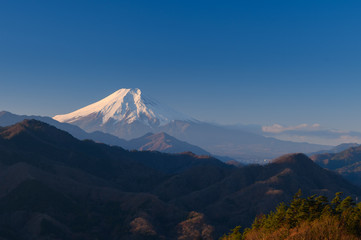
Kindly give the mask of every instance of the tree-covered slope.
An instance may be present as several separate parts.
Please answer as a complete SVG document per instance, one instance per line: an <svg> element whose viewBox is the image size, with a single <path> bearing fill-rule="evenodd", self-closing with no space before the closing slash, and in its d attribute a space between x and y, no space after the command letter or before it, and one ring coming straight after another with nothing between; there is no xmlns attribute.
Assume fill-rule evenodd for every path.
<svg viewBox="0 0 361 240"><path fill-rule="evenodd" d="M360 145L355 147L351 147L343 151L336 153L330 153L318 154L311 156L311 159L321 166L328 169L333 170L337 172L356 185L361 185L361 149Z"/></svg>
<svg viewBox="0 0 361 240"><path fill-rule="evenodd" d="M325 196L313 195L307 198L301 198L301 190L294 197L290 204L280 203L276 209L268 214L259 216L255 219L251 228L247 228L241 231L241 225L234 228L230 233L223 236L220 240L256 240L260 239L267 240L275 239L280 240L299 240L303 239L312 240L352 240L361 239L361 203L356 204L350 195L342 200L340 191L330 202Z"/></svg>
<svg viewBox="0 0 361 240"><path fill-rule="evenodd" d="M197 156L191 153L171 154L152 152L127 151L119 147L114 147L89 141L80 141L69 134L45 123L33 120L27 120L11 126L0 129L0 239L176 239L216 239L229 229L239 224L250 226L253 218L274 208L280 201L289 201L299 188L304 189L305 194L324 194L330 196L341 190L347 195L360 196L360 189L350 184L338 175L320 167L303 154L286 155L277 159L272 164L246 166L238 168L227 165L214 158L205 156Z"/></svg>

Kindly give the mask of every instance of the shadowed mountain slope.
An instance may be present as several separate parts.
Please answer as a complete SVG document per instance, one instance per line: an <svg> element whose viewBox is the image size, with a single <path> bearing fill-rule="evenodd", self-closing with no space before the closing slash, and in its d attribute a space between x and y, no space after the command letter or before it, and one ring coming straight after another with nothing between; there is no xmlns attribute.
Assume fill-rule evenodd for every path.
<svg viewBox="0 0 361 240"><path fill-rule="evenodd" d="M139 138L130 140L129 141L122 139L110 134L97 131L88 133L77 126L71 124L59 122L49 117L18 115L3 111L0 114L0 126L7 126L12 125L27 119L35 119L47 123L56 127L59 129L66 131L75 137L82 140L86 139L90 139L98 142L116 146L131 150L145 150L172 153L179 153L189 151L199 155L211 155L210 153L196 146L183 141L181 141L165 133L161 133L153 134L149 133Z"/></svg>
<svg viewBox="0 0 361 240"><path fill-rule="evenodd" d="M313 152L316 150L327 149L327 146L323 146L304 143L297 143L282 141L272 138L267 138L260 135L239 130L229 129L220 126L194 121L185 121L175 120L163 126L142 131L140 135L150 131L157 132L153 137L145 136L137 137L138 142L133 140L128 141L113 135L117 131L106 133L101 131L87 132L75 125L67 123L62 123L48 117L19 115L13 114L9 112L3 111L0 114L0 126L8 126L27 119L34 119L45 122L69 133L80 140L89 139L99 142L111 145L118 146L128 149L137 149L141 148L172 153L191 151L201 155L209 155L209 153L225 162L236 159L242 162L260 162L264 163L264 159L271 160L269 159L289 152ZM127 125L122 125L122 128L127 129ZM166 134L162 141L161 134ZM172 142L172 144L166 143L167 140ZM135 125L139 124L134 122ZM171 145L171 147L166 146Z"/></svg>
<svg viewBox="0 0 361 240"><path fill-rule="evenodd" d="M124 146L128 149L132 149L152 151L157 151L169 153L179 153L187 151L192 152L198 155L212 155L206 151L201 148L183 141L181 141L163 132L154 134L149 133L139 138L133 139L128 141L127 145Z"/></svg>
<svg viewBox="0 0 361 240"><path fill-rule="evenodd" d="M344 143L339 145L338 145L328 150L324 150L307 154L309 156L317 155L321 154L325 154L330 153L330 154L334 153L338 153L346 150L352 147L356 147L360 146L360 144L354 143Z"/></svg>
<svg viewBox="0 0 361 240"><path fill-rule="evenodd" d="M313 160L321 166L328 169L333 170L337 172L355 184L361 186L361 149L360 145L355 147L352 147L338 153L332 153L318 154L311 156L312 161Z"/></svg>
<svg viewBox="0 0 361 240"><path fill-rule="evenodd" d="M130 152L118 147L113 147L88 141L79 141L67 133L47 124L34 120L25 120L17 124L0 129L0 211L0 229L7 229L6 233L0 230L0 237L7 239L51 239L55 238L78 239L168 239L177 235L177 224L187 219L187 212L162 201L155 195L150 193L155 187L178 172L194 167L212 165L227 169L231 167L215 159L207 157L200 158L192 154L178 154L172 155L155 152ZM16 218L16 221L7 222L7 218ZM143 229L145 222L148 229Z"/></svg>
<svg viewBox="0 0 361 240"><path fill-rule="evenodd" d="M330 147L320 145L286 141L282 141L271 137L267 137L239 129L232 129L228 127L202 122L180 113L173 109L149 97L144 95L140 89L127 89L123 88L116 91L110 95L96 102L82 108L66 114L57 115L53 117L57 121L74 124L89 132L96 131L112 134L120 138L129 140L134 138L138 138L149 132L164 132L178 139L200 147L214 155L227 156L239 161L252 163L259 162L264 163L264 158L269 160L282 154L294 152L314 152L326 149Z"/></svg>
<svg viewBox="0 0 361 240"><path fill-rule="evenodd" d="M34 119L49 124L69 133L75 137L82 140L86 139L90 139L99 142L111 145L122 146L128 142L113 135L97 131L89 133L84 131L79 127L71 124L59 122L49 117L37 116L18 115L5 111L0 111L0 126L4 126L3 127L12 125L22 121L26 119Z"/></svg>
<svg viewBox="0 0 361 240"><path fill-rule="evenodd" d="M227 165L211 157L195 155L191 153L175 154L130 151L90 141L80 141L65 132L47 124L34 120L26 120L18 124L0 129L0 238L7 239L183 239L190 239L194 236L205 239L215 239L223 233L237 224L247 226L256 215L273 208L280 201L288 201L300 187L306 195L317 193L332 195L336 192L341 191L348 195L360 195L359 189L353 186L336 174L323 169L302 154L297 154L284 156L265 166L254 165L238 168Z"/></svg>
<svg viewBox="0 0 361 240"><path fill-rule="evenodd" d="M275 160L270 164L263 166L247 166L236 169L229 173L220 181L197 191L193 191L188 194L181 193L177 195L173 193L175 197L171 200L175 205L205 213L209 220L217 226L217 230L227 231L227 226L235 226L240 224L243 226L249 226L252 220L252 216L256 216L262 213L266 213L277 205L281 201L289 201L297 190L301 188L305 195L322 194L332 198L333 194L339 191L356 196L360 194L360 190L346 181L341 176L321 168L310 160L305 154L291 154L279 158ZM175 186L183 179L175 178L167 181L166 186ZM193 173L191 176L201 174L202 169L198 169L198 173ZM168 196L164 196L160 195L161 199L167 199ZM221 172L213 175L218 177ZM195 168L188 171L197 171ZM163 190L160 192L167 192L169 191ZM177 181L171 184L170 181ZM178 191L185 191L181 189Z"/></svg>

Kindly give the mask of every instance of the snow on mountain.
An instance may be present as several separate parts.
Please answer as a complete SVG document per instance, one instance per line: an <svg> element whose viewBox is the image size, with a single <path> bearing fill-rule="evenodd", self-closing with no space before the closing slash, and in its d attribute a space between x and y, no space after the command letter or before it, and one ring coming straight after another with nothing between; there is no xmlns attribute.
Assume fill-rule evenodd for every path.
<svg viewBox="0 0 361 240"><path fill-rule="evenodd" d="M253 133L238 129L234 129L195 120L168 107L146 96L138 89L120 89L107 97L97 102L68 114L54 116L54 119L58 121L73 124L90 133L98 131L116 136L120 138L128 140L141 137L150 132L155 133L164 132L180 140L199 147L215 155L224 156L228 156L234 159L246 162L264 162L264 160L276 157L286 153L295 152L314 152L325 149L329 149L327 146L278 140L274 138L269 138Z"/></svg>
<svg viewBox="0 0 361 240"><path fill-rule="evenodd" d="M86 117L88 122L90 119L95 120L102 126L110 121L114 123L120 122L130 124L136 121L139 121L148 126L161 126L175 120L181 120L186 121L192 120L191 118L172 109L165 105L161 104L155 100L143 95L139 88L129 89L124 88L117 91L103 99L73 112L66 114L53 116L54 119L60 122L74 123L85 119Z"/></svg>

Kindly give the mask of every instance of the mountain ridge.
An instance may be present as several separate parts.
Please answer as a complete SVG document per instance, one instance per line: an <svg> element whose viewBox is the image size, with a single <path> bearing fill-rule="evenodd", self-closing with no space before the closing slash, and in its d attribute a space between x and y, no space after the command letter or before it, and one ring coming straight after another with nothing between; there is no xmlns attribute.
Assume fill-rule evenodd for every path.
<svg viewBox="0 0 361 240"><path fill-rule="evenodd" d="M264 163L271 159L280 155L292 152L314 152L330 148L331 147L327 146L305 143L300 143L284 141L250 132L239 129L232 129L225 127L196 120L187 116L176 114L169 114L175 111L164 107L159 112L157 106L164 106L159 103L155 104L155 101L141 100L144 98L142 92L138 89L121 89L97 102L68 114L55 116L54 119L73 124L88 132L100 131L114 135L127 140L138 138L149 132L164 132L178 139L200 147L206 151L218 156L228 156L233 159L243 162Z"/></svg>
<svg viewBox="0 0 361 240"><path fill-rule="evenodd" d="M180 153L188 151L192 152L198 155L212 155L212 154L199 147L190 144L184 141L181 141L171 136L164 132L160 132L158 133L148 133L143 136L139 138L129 140L126 146L127 149L133 149L151 151L159 151L167 153Z"/></svg>
<svg viewBox="0 0 361 240"><path fill-rule="evenodd" d="M361 185L361 146L357 146L351 147L347 149L337 153L327 153L312 155L310 158L315 162L324 168L332 170L338 173L347 179L351 182L359 186Z"/></svg>
<svg viewBox="0 0 361 240"><path fill-rule="evenodd" d="M302 168L304 155L288 155L283 163L247 166L238 168L227 165L211 157L195 155L191 153L173 154L145 151L130 151L86 140L80 141L69 134L48 124L33 120L26 120L18 124L0 129L0 191L0 208L5 209L0 214L0 229L7 229L7 238L0 230L0 238L11 239L75 239L94 239L94 236L100 239L187 239L187 229L192 229L192 233L201 233L208 229L207 239L215 239L236 224L249 225L252 218L273 208L281 201L288 201L300 187L308 195L319 193L330 195L342 190L345 194L360 196L360 189L352 185L336 174L321 168L310 160L304 159L308 164ZM6 131L19 133L10 138L4 140L2 133Z"/></svg>
<svg viewBox="0 0 361 240"><path fill-rule="evenodd" d="M116 137L116 136L99 131L91 132L90 133L86 132L77 126L67 123L61 123L49 117L32 116L22 115L17 115L9 112L3 111L0 114L0 126L7 126L15 124L22 121L26 119L33 119L44 122L57 127L57 128L68 132L75 137L81 140L90 139L94 141L103 143L111 145L119 146L131 150L145 150L165 152L172 153L179 153L188 151L192 151L198 155L213 155L199 147L177 139L167 134L165 139L171 141L166 149L160 147L156 147L155 142L152 142L151 138L147 140L146 137L154 136L154 137L162 133L157 133L155 134L150 132L146 134L148 136L142 136L137 139L133 139L127 140ZM166 144L158 141L158 145ZM172 147L176 144L176 148ZM146 147L142 145L148 145ZM222 159L226 159L224 156ZM142 144L139 143L140 140Z"/></svg>

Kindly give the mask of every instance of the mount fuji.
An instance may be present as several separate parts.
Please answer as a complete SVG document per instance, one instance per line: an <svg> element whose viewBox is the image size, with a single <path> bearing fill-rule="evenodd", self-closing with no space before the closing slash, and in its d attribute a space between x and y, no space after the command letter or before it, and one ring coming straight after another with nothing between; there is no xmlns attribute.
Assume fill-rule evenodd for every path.
<svg viewBox="0 0 361 240"><path fill-rule="evenodd" d="M190 117L178 112L163 104L143 94L139 88L129 89L123 88L113 93L106 98L70 113L62 115L57 115L52 118L55 120L76 125L89 132L97 131L101 131L112 134L125 139L130 139L142 136L146 133L151 132L158 132L159 128L177 120L188 122L197 121Z"/></svg>
<svg viewBox="0 0 361 240"><path fill-rule="evenodd" d="M140 89L127 89L123 88L115 92L103 99L73 112L62 115L56 115L53 119L63 123L69 123L77 126L88 132L100 131L105 133L114 135L127 140L141 137L150 132L155 133L163 132L182 141L198 146L214 155L221 156L227 156L243 162L266 162L270 159L277 157L283 154L295 152L315 152L321 150L329 149L330 146L296 142L284 141L243 130L217 125L199 121L191 117L176 111L143 94Z"/></svg>

